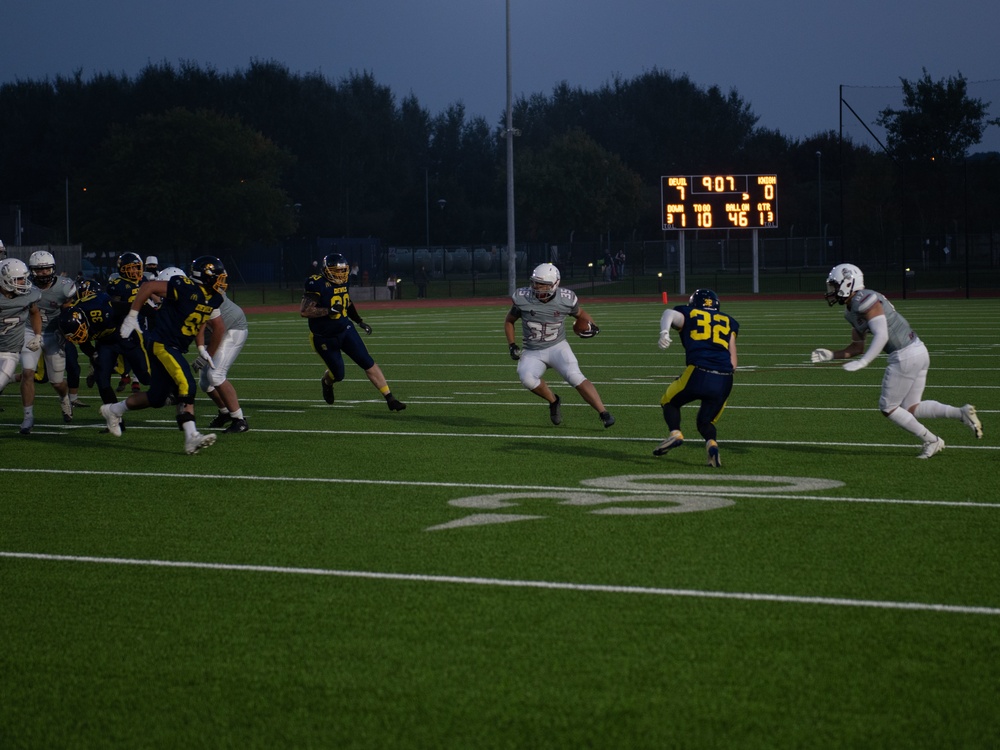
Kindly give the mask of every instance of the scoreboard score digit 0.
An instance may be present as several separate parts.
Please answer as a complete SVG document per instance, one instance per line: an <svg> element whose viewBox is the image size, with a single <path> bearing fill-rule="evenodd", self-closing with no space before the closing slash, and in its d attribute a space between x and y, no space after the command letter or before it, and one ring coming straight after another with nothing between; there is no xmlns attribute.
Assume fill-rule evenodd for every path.
<svg viewBox="0 0 1000 750"><path fill-rule="evenodd" d="M663 208L663 230L710 229L746 229L777 228L777 176L760 174L748 175L721 175L661 176L661 204Z"/></svg>

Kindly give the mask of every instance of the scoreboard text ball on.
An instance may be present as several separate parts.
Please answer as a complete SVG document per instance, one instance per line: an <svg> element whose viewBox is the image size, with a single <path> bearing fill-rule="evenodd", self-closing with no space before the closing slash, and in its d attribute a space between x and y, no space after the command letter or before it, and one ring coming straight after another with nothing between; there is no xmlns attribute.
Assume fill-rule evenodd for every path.
<svg viewBox="0 0 1000 750"><path fill-rule="evenodd" d="M663 230L726 229L738 228L743 229L777 228L777 176L772 174L734 175L711 175L661 176L661 203L663 207Z"/></svg>

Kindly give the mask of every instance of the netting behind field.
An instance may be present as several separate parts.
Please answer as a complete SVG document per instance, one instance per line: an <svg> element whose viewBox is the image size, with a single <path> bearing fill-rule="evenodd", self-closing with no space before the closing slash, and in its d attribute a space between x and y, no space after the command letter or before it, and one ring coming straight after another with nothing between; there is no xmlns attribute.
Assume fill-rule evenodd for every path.
<svg viewBox="0 0 1000 750"><path fill-rule="evenodd" d="M842 135L855 143L877 149L886 144L886 130L876 124L881 111L886 109L901 110L904 105L903 85L887 86L866 86L844 85L841 90ZM971 99L981 100L987 108L987 119L1000 118L1000 79L966 82L967 96ZM970 148L970 153L1000 152L1000 125L985 128L981 143Z"/></svg>

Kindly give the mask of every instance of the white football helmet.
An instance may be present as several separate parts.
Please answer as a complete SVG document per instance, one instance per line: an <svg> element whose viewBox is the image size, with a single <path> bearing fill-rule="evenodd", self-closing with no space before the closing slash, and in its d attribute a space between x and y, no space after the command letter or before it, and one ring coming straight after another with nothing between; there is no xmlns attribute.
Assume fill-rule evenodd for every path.
<svg viewBox="0 0 1000 750"><path fill-rule="evenodd" d="M547 302L554 297L559 286L561 277L558 269L552 263L542 263L534 269L530 278L532 291L537 299L543 302Z"/></svg>
<svg viewBox="0 0 1000 750"><path fill-rule="evenodd" d="M0 289L18 295L28 294L32 288L27 265L19 259L13 258L8 258L0 261Z"/></svg>
<svg viewBox="0 0 1000 750"><path fill-rule="evenodd" d="M7 252L3 242L0 239L0 260L4 260L7 256Z"/></svg>
<svg viewBox="0 0 1000 750"><path fill-rule="evenodd" d="M169 266L159 271L155 278L160 281L169 281L174 276L186 276L183 270L177 267Z"/></svg>
<svg viewBox="0 0 1000 750"><path fill-rule="evenodd" d="M31 279L35 285L42 289L46 289L52 285L56 280L55 267L55 259L52 252L42 250L33 252L30 256L27 264L31 274Z"/></svg>
<svg viewBox="0 0 1000 750"><path fill-rule="evenodd" d="M827 291L825 297L830 307L837 303L844 305L853 293L865 289L862 271L857 266L850 264L841 264L834 267L830 272L826 281Z"/></svg>

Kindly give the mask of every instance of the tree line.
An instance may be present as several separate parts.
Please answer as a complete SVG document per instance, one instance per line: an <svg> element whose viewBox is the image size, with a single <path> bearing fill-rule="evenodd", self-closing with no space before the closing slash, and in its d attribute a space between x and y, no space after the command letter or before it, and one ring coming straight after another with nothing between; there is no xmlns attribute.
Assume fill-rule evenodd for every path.
<svg viewBox="0 0 1000 750"><path fill-rule="evenodd" d="M38 243L71 240L101 251L227 251L299 237L377 237L385 244L420 246L506 244L504 121L468 116L460 102L432 115L412 94L400 100L368 72L353 72L335 81L318 74L294 73L278 62L266 60L229 74L191 64L150 64L135 77L107 74L9 82L0 86L0 204L18 205L49 231ZM989 216L1000 195L997 155L964 159L989 125L988 104L968 97L961 75L941 81L904 82L904 102L880 115L890 139L885 151L842 141L833 129L799 141L758 125L758 118L737 91L698 86L686 77L654 69L631 79L615 78L595 91L559 84L548 94L519 98L514 105L517 241L548 242L661 239L659 179L663 174L774 173L780 175L780 226L799 235L851 236L857 244L886 242L915 221L927 233L953 231L957 220Z"/></svg>

